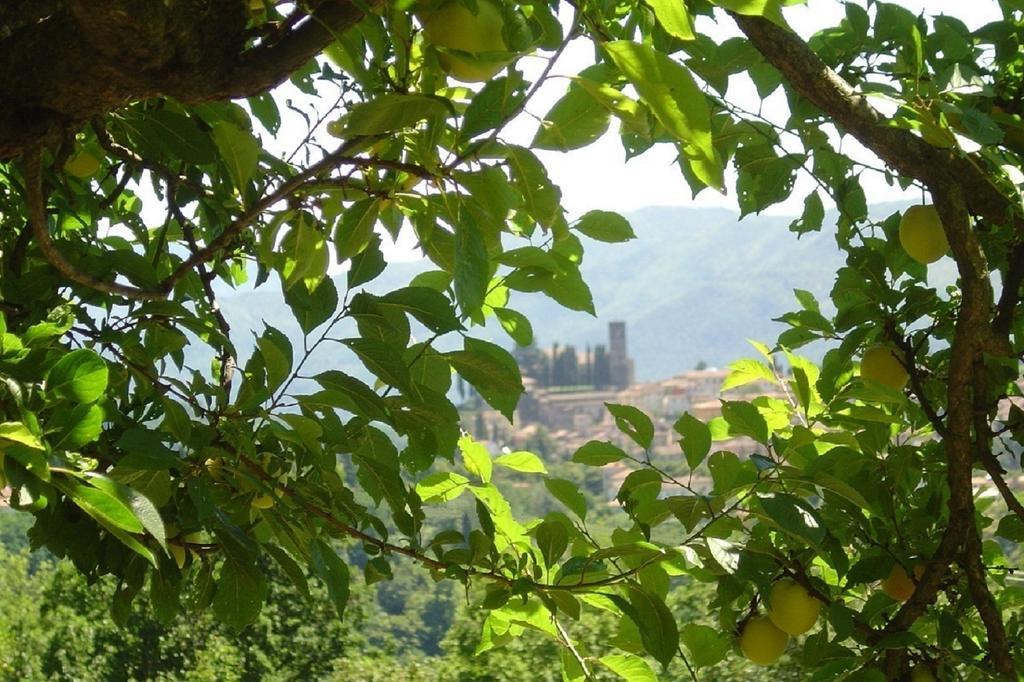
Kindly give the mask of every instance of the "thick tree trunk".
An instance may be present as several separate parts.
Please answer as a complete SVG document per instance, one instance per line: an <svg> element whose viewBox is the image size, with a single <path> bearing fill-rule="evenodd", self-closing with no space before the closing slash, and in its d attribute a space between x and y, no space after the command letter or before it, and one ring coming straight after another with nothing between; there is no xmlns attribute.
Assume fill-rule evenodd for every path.
<svg viewBox="0 0 1024 682"><path fill-rule="evenodd" d="M243 0L65 0L48 4L52 12L43 16L38 9L8 9L11 15L0 15L7 38L0 32L0 159L15 157L47 136L56 136L95 115L107 113L129 102L165 95L186 102L249 96L273 87L330 43L336 33L358 22L363 12L347 0L324 0L315 4L313 16L300 15L288 30L276 35L270 26L257 44L247 30L247 2Z"/></svg>

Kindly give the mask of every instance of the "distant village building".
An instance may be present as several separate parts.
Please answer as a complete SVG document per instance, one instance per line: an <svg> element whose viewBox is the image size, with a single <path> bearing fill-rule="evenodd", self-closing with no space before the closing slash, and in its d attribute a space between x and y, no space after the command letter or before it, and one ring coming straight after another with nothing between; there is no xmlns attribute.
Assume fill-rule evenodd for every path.
<svg viewBox="0 0 1024 682"><path fill-rule="evenodd" d="M679 435L673 428L676 421L685 411L704 422L720 416L723 399L750 399L756 396L785 397L774 383L764 381L754 382L730 390L723 396L722 388L730 370L703 367L657 381L635 383L634 362L628 355L627 332L625 322L611 322L608 327L608 343L580 351L571 345L554 344L548 349L530 347L516 351L525 390L518 405L512 426L497 412L479 401L465 427L496 451L502 447L518 449L544 448L546 457L568 457L589 440L608 440L636 454L638 447L617 428L606 403L633 405L650 416L655 426L652 455L680 456ZM750 438L740 437L715 443L715 449L729 451L744 459L764 448ZM626 462L618 462L604 466L605 490L617 491L622 479L634 469ZM692 480L696 489L710 488L711 480Z"/></svg>
<svg viewBox="0 0 1024 682"><path fill-rule="evenodd" d="M552 439L555 451L566 457L589 440L609 440L626 447L634 447L616 427L605 404L610 403L632 405L652 417L656 430L652 451L656 454L679 453L678 435L672 426L685 411L705 422L721 414L722 387L730 370L703 367L661 380L635 384L633 359L628 356L626 323L617 321L608 325L608 346L598 345L581 352L571 345L552 344L550 349L527 348L518 350L525 391L518 406L511 435L516 444L524 439L516 434L528 428L531 439L539 428ZM781 397L777 387L767 382L755 382L729 392L737 398L748 398L759 395ZM720 445L741 456L747 456L759 450L751 439L739 438ZM505 433L504 429L487 427L475 429L485 434ZM489 418L504 420L497 412L491 412Z"/></svg>
<svg viewBox="0 0 1024 682"><path fill-rule="evenodd" d="M618 321L609 323L609 338L608 353L610 377L612 386L621 389L631 386L634 381L634 364L628 353L625 322Z"/></svg>

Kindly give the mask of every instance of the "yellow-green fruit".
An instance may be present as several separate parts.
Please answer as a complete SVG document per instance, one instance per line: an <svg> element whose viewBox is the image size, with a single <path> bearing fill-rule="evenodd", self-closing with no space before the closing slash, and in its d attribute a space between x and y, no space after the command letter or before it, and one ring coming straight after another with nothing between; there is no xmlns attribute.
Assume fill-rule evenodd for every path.
<svg viewBox="0 0 1024 682"><path fill-rule="evenodd" d="M326 125L326 132L330 135L337 138L345 138L345 127L344 122L340 119L329 121Z"/></svg>
<svg viewBox="0 0 1024 682"><path fill-rule="evenodd" d="M251 502L251 506L258 509L268 509L274 506L275 501L272 495L257 495Z"/></svg>
<svg viewBox="0 0 1024 682"><path fill-rule="evenodd" d="M484 82L494 77L506 65L507 60L492 61L481 55L485 53L504 52L508 49L502 34L504 23L500 6L492 0L476 0L476 15L468 7L457 0L451 0L426 17L424 24L424 37L427 42L437 47L463 51L479 57L478 59L467 59L450 52L438 52L440 64L453 78L465 82Z"/></svg>
<svg viewBox="0 0 1024 682"><path fill-rule="evenodd" d="M910 599L916 588L916 583L910 577L900 564L895 564L887 577L881 581L881 588L888 596L897 601L904 602ZM913 571L915 578L919 579L924 571L924 566L919 564L914 566Z"/></svg>
<svg viewBox="0 0 1024 682"><path fill-rule="evenodd" d="M930 205L916 205L906 210L901 219L899 229L899 236L900 242L906 252L915 260L924 264L935 262L948 252L949 246L940 217L934 206Z"/></svg>
<svg viewBox="0 0 1024 682"><path fill-rule="evenodd" d="M223 481L224 474L223 469L223 460L220 458L212 458L205 460L204 464L210 476L216 481Z"/></svg>
<svg viewBox="0 0 1024 682"><path fill-rule="evenodd" d="M911 676L911 682L937 682L937 679L931 669L926 664L922 663L917 665L912 669Z"/></svg>
<svg viewBox="0 0 1024 682"><path fill-rule="evenodd" d="M902 362L902 353L893 346L885 344L878 344L867 349L862 357L861 366L861 377L878 382L895 390L902 390L909 380L909 375Z"/></svg>
<svg viewBox="0 0 1024 682"><path fill-rule="evenodd" d="M819 616L821 607L821 602L809 593L802 585L791 579L783 579L774 584L770 594L768 615L773 624L781 630L791 635L799 635L805 633L813 627Z"/></svg>
<svg viewBox="0 0 1024 682"><path fill-rule="evenodd" d="M739 638L739 645L742 652L750 661L759 665L771 665L779 659L788 645L789 636L777 627L773 623L767 616L760 615L752 618L747 622Z"/></svg>
<svg viewBox="0 0 1024 682"><path fill-rule="evenodd" d="M88 151L82 149L73 154L65 163L64 170L71 175L80 178L87 178L92 176L100 169L101 165L100 161Z"/></svg>
<svg viewBox="0 0 1024 682"><path fill-rule="evenodd" d="M167 547L169 552L174 559L179 569L184 567L187 555L185 548L183 546L175 544L168 544Z"/></svg>

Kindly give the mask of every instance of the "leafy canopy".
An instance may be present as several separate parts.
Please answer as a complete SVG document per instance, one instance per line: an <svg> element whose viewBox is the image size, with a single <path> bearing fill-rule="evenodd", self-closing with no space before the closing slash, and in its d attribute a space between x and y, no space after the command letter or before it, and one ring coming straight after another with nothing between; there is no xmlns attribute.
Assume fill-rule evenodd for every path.
<svg viewBox="0 0 1024 682"><path fill-rule="evenodd" d="M8 38L0 42L0 157L0 268L0 474L13 508L35 516L31 537L90 576L115 575L114 617L125 623L133 599L148 598L162 615L209 607L222 622L241 629L260 617L270 561L300 589L312 575L342 618L354 577L335 541L357 542L370 557L366 580L387 579L394 556L408 556L435 576L486 588L482 651L534 630L561 644L564 679L584 679L602 670L633 680L692 675L738 651L734 640L781 577L794 580L824 604L820 625L789 650L820 679L899 679L916 664L948 676L1021 673L1020 591L1011 578L1024 512L1005 477L1023 421L1007 399L1019 395L1020 287L1024 272L1019 186L1024 145L1021 5L1007 0L994 3L1002 19L974 30L952 16L917 16L894 3L847 3L841 24L805 39L786 29L785 1L522 2L503 5L498 55L430 45L421 27L438 2L228 2L198 18L194 1L146 2L138 13L70 0L46 8L17 6L0 14ZM634 469L616 493L621 524L604 538L592 534L582 493L527 452L493 456L461 430L451 394L453 372L509 420L524 390L519 370L507 349L474 333L493 316L515 344L530 344L533 326L514 306L526 295L547 295L570 310L594 311L579 269L587 239L621 242L635 236L624 217L600 210L571 221L537 151L582 148L616 133L628 158L667 144L677 150L680 180L694 191L730 191L745 216L791 197L802 175L815 181L792 231L830 230L847 258L824 305L802 290L777 343L734 365L729 387L766 380L783 396L728 400L710 424L684 413L675 424L680 450L667 462L651 456L656 425L635 406L609 406L622 439L585 444L571 459L583 467L623 461ZM930 192L957 266L958 282L940 291L898 243L899 216L869 218L862 178L879 173L891 183ZM295 316L295 330L230 328L216 301L226 287L277 287ZM382 240L409 234L434 268L393 292L367 290L386 268ZM530 110L531 100L572 41L592 42L594 63L565 81L565 93L546 114ZM902 391L858 376L858 355L880 342L898 348L911 380ZM511 475L534 476L564 510L523 519L501 493ZM665 603L671 584L684 578L717 586L704 623L684 622ZM617 614L621 630L599 646L574 642L563 625L591 608ZM729 86L742 81L787 106L785 116L772 121L729 100ZM447 79L443 64L508 61L495 78L473 87ZM874 586L897 567L923 566L911 597L898 603ZM431 522L434 508L467 503L473 519L461 531ZM313 353L359 360L364 372L307 372ZM528 145L504 131L527 111L540 119ZM975 499L972 478L982 467L1000 495ZM737 36L717 41L702 32L711 20L738 25ZM757 443L758 455L740 459L726 442L739 436ZM828 348L820 367L795 352L816 340ZM694 473L710 475L710 491L693 487Z"/></svg>

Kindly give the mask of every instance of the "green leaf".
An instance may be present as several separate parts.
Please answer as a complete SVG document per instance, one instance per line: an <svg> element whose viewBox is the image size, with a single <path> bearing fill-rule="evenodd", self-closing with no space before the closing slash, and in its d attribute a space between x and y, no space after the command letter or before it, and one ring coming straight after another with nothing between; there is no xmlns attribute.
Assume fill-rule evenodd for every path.
<svg viewBox="0 0 1024 682"><path fill-rule="evenodd" d="M521 196L516 192L502 167L495 165L486 165L473 172L459 171L454 174L458 182L469 191L469 196L465 203L483 219L493 223L504 223L512 210L521 205Z"/></svg>
<svg viewBox="0 0 1024 682"><path fill-rule="evenodd" d="M45 446L23 423L17 422L5 422L0 424L0 441L6 441L20 444L36 450L44 450Z"/></svg>
<svg viewBox="0 0 1024 682"><path fill-rule="evenodd" d="M285 257L282 275L285 291L289 290L301 281L309 291L315 290L326 275L329 263L329 255L326 240L313 219L305 213L300 213L297 222L282 241L281 247Z"/></svg>
<svg viewBox="0 0 1024 682"><path fill-rule="evenodd" d="M344 119L344 134L348 136L357 135L377 135L403 129L427 119L438 121L443 119L449 114L449 108L442 99L424 95L411 95L388 93L369 101L352 106Z"/></svg>
<svg viewBox="0 0 1024 682"><path fill-rule="evenodd" d="M62 426L62 435L58 445L59 447L72 450L97 440L100 436L105 413L102 406L95 404L79 404L66 414L67 419Z"/></svg>
<svg viewBox="0 0 1024 682"><path fill-rule="evenodd" d="M628 220L619 214L613 212L597 210L592 210L582 216L578 222L573 226L576 230L596 240L611 243L624 242L635 238L636 236Z"/></svg>
<svg viewBox="0 0 1024 682"><path fill-rule="evenodd" d="M760 504L770 518L778 524L780 528L793 535L805 540L814 545L820 544L824 539L826 532L816 514L799 500L793 496L781 493L759 496Z"/></svg>
<svg viewBox="0 0 1024 682"><path fill-rule="evenodd" d="M264 578L255 566L239 563L229 558L223 564L213 600L213 610L220 621L237 630L241 630L257 620L266 596L267 586Z"/></svg>
<svg viewBox="0 0 1024 682"><path fill-rule="evenodd" d="M378 305L389 306L395 306L411 315L431 331L441 334L463 329L461 324L448 298L438 291L425 287L405 287L390 292L378 300Z"/></svg>
<svg viewBox="0 0 1024 682"><path fill-rule="evenodd" d="M460 351L451 351L444 355L453 368L467 381L475 387L486 401L511 421L520 396L524 390L518 366L515 360L507 351L492 343L468 337L464 341L464 349Z"/></svg>
<svg viewBox="0 0 1024 682"><path fill-rule="evenodd" d="M708 516L714 508L711 501L704 498L685 496L673 496L663 499L666 505L673 515L684 527L688 532L693 530L701 520Z"/></svg>
<svg viewBox="0 0 1024 682"><path fill-rule="evenodd" d="M158 152L165 158L196 165L206 164L215 160L217 151L209 136L188 116L168 108L161 109L135 110L125 119L132 125L134 134L143 138L142 145Z"/></svg>
<svg viewBox="0 0 1024 682"><path fill-rule="evenodd" d="M600 663L628 682L658 682L658 678L655 672L643 658L629 653L618 653L604 656L599 659Z"/></svg>
<svg viewBox="0 0 1024 682"><path fill-rule="evenodd" d="M379 212L379 200L375 197L370 197L357 201L345 210L337 224L333 238L338 264L360 254L370 246L374 239L374 227L377 221ZM354 277L358 283L369 280L358 275L354 276L350 274L350 278ZM351 267L356 268L355 261Z"/></svg>
<svg viewBox="0 0 1024 682"><path fill-rule="evenodd" d="M469 479L457 473L451 472L438 472L427 476L416 485L416 493L425 504L433 504L446 503L458 498L466 489Z"/></svg>
<svg viewBox="0 0 1024 682"><path fill-rule="evenodd" d="M181 467L183 462L179 455L165 445L160 433L140 428L128 428L116 442L117 447L127 454L117 461L119 466L142 470L160 470Z"/></svg>
<svg viewBox="0 0 1024 682"><path fill-rule="evenodd" d="M53 481L76 505L106 527L117 529L130 533L140 533L144 531L144 526L136 516L129 503L113 490L94 487L72 477L62 477Z"/></svg>
<svg viewBox="0 0 1024 682"><path fill-rule="evenodd" d="M764 417L755 406L747 402L737 401L722 401L722 415L729 426L730 432L734 435L746 435L761 443L768 443L768 427Z"/></svg>
<svg viewBox="0 0 1024 682"><path fill-rule="evenodd" d="M310 542L311 565L314 572L327 587L329 597L338 614L339 618L343 619L349 598L350 584L349 569L334 550L322 540L315 539Z"/></svg>
<svg viewBox="0 0 1024 682"><path fill-rule="evenodd" d="M407 490L401 477L397 450L391 440L381 431L375 428L365 428L362 440L353 453L353 458L357 466L357 477L364 490L378 503L384 499L395 517L406 514Z"/></svg>
<svg viewBox="0 0 1024 682"><path fill-rule="evenodd" d="M161 397L161 402L164 412L164 419L161 425L161 429L169 433L176 438L179 442L184 443L188 441L192 432L192 420L185 408L179 403L172 399L165 397Z"/></svg>
<svg viewBox="0 0 1024 682"><path fill-rule="evenodd" d="M361 381L338 370L330 370L314 376L314 380L328 391L334 391L344 395L351 401L353 411L371 420L388 421L387 405L379 395Z"/></svg>
<svg viewBox="0 0 1024 682"><path fill-rule="evenodd" d="M483 234L471 212L461 203L458 215L459 224L455 228L454 242L455 258L453 280L456 297L464 313L472 316L478 314L486 299L488 286L491 278L491 267Z"/></svg>
<svg viewBox="0 0 1024 682"><path fill-rule="evenodd" d="M630 437L633 441L646 450L652 446L654 432L654 426L649 416L634 406L609 403L605 403L606 407L613 416L618 429Z"/></svg>
<svg viewBox="0 0 1024 682"><path fill-rule="evenodd" d="M562 682L587 682L587 675L577 659L566 647L559 647L561 666Z"/></svg>
<svg viewBox="0 0 1024 682"><path fill-rule="evenodd" d="M263 334L258 338L256 343L265 366L267 373L267 379L266 390L273 391L287 379L291 372L293 361L293 352L290 341L282 332L271 326L267 326Z"/></svg>
<svg viewBox="0 0 1024 682"><path fill-rule="evenodd" d="M180 578L167 571L155 571L150 573L150 602L154 618L163 625L169 625L178 614L181 608L180 602L181 584Z"/></svg>
<svg viewBox="0 0 1024 682"><path fill-rule="evenodd" d="M311 291L306 286L298 287L293 287L285 291L284 297L303 333L308 334L332 317L338 309L338 291L332 279L326 277Z"/></svg>
<svg viewBox="0 0 1024 682"><path fill-rule="evenodd" d="M535 598L524 601L517 597L495 612L511 621L557 638L557 631L552 620L552 614L541 601Z"/></svg>
<svg viewBox="0 0 1024 682"><path fill-rule="evenodd" d="M50 370L47 377L47 389L57 395L81 403L93 403L103 396L108 383L108 369L104 360L94 351L87 349L79 349L70 352L62 357Z"/></svg>
<svg viewBox="0 0 1024 682"><path fill-rule="evenodd" d="M681 40L688 41L694 40L693 21L689 14L685 3L674 0L645 0L646 4L652 9L658 22L668 34Z"/></svg>
<svg viewBox="0 0 1024 682"><path fill-rule="evenodd" d="M698 669L716 664L725 659L731 647L731 640L713 628L695 623L688 623L682 628L681 637L683 643L690 653L689 659L691 664Z"/></svg>
<svg viewBox="0 0 1024 682"><path fill-rule="evenodd" d="M604 48L616 66L634 86L641 99L665 128L682 143L691 171L706 185L720 190L724 187L723 165L713 145L710 112L705 96L688 71L670 58L647 45L626 41L614 41L605 44Z"/></svg>
<svg viewBox="0 0 1024 682"><path fill-rule="evenodd" d="M674 428L682 437L680 443L683 450L689 467L694 469L701 464L709 452L712 441L710 430L707 425L688 413L684 413L674 424Z"/></svg>
<svg viewBox="0 0 1024 682"><path fill-rule="evenodd" d="M309 590L308 583L305 573L299 564L282 548L276 545L270 544L264 544L263 548L275 561L281 568L291 581L301 595L308 601L312 601L312 596Z"/></svg>
<svg viewBox="0 0 1024 682"><path fill-rule="evenodd" d="M276 135L281 123L280 111L274 98L268 91L260 94L249 97L247 101L252 112L267 131L274 135Z"/></svg>
<svg viewBox="0 0 1024 682"><path fill-rule="evenodd" d="M523 83L521 76L499 77L488 82L471 100L462 118L459 138L460 142L465 142L480 134L491 130L498 126L520 106L524 100Z"/></svg>
<svg viewBox="0 0 1024 682"><path fill-rule="evenodd" d="M721 390L723 391L757 381L765 381L775 385L777 381L773 370L767 364L753 359L741 359L729 365L730 372L723 383Z"/></svg>
<svg viewBox="0 0 1024 682"><path fill-rule="evenodd" d="M824 219L824 207L821 198L816 190L808 194L804 202L804 208L801 217L792 223L790 227L791 231L799 235L811 232L819 231L822 227Z"/></svg>
<svg viewBox="0 0 1024 682"><path fill-rule="evenodd" d="M243 192L250 179L257 169L260 144L252 133L226 121L220 121L213 128L212 137L227 167L236 188L239 192Z"/></svg>
<svg viewBox="0 0 1024 682"><path fill-rule="evenodd" d="M547 567L553 567L562 556L567 548L569 539L567 529L562 523L555 521L544 521L535 529L535 540Z"/></svg>
<svg viewBox="0 0 1024 682"><path fill-rule="evenodd" d="M774 204L789 198L796 180L796 173L807 158L802 154L787 154L779 156L774 147L760 139L755 144L743 145L736 153L734 163L738 173L736 189L741 218L751 213L757 213Z"/></svg>
<svg viewBox="0 0 1024 682"><path fill-rule="evenodd" d="M578 463L591 466L601 466L627 458L626 453L616 446L607 441L602 441L592 440L576 450L572 457L572 461Z"/></svg>
<svg viewBox="0 0 1024 682"><path fill-rule="evenodd" d="M117 480L94 472L86 473L87 481L93 486L128 503L135 517L142 525L145 531L166 551L166 533L163 521L155 505L147 496Z"/></svg>
<svg viewBox="0 0 1024 682"><path fill-rule="evenodd" d="M365 247L358 253L351 257L351 263L347 276L348 288L354 290L359 286L376 278L384 271L386 264L381 247L381 240L379 236L373 233ZM373 223L371 222L370 229L372 234ZM373 219L376 220L376 214Z"/></svg>
<svg viewBox="0 0 1024 682"><path fill-rule="evenodd" d="M755 465L750 460L742 461L733 452L719 451L712 455L708 461L708 466L714 482L714 491L719 494L725 494L740 487L754 483L757 479L757 473Z"/></svg>
<svg viewBox="0 0 1024 682"><path fill-rule="evenodd" d="M493 310L501 326L517 345L525 347L530 345L534 340L532 325L528 319L522 314L517 311L503 307L498 307Z"/></svg>
<svg viewBox="0 0 1024 682"><path fill-rule="evenodd" d="M544 293L560 304L570 309L582 311L595 316L595 311L592 294L589 287L583 279L576 264L564 264L565 267L556 273L543 288Z"/></svg>
<svg viewBox="0 0 1024 682"><path fill-rule="evenodd" d="M623 131L645 138L649 138L651 134L651 118L646 107L613 87L602 82L607 76L595 80L585 77L574 77L574 83L586 91L621 121ZM584 73L591 71L587 69Z"/></svg>
<svg viewBox="0 0 1024 682"><path fill-rule="evenodd" d="M356 354L367 369L387 384L398 388L405 393L410 393L411 380L408 367L400 355L390 346L374 339L361 338L340 339L341 343L349 348Z"/></svg>
<svg viewBox="0 0 1024 682"><path fill-rule="evenodd" d="M661 598L631 585L628 588L629 601L638 618L636 622L639 627L644 648L666 668L676 654L679 643L679 635L675 619Z"/></svg>
<svg viewBox="0 0 1024 682"><path fill-rule="evenodd" d="M551 181L542 163L530 150L517 146L509 146L507 150L507 158L512 175L513 183L523 197L526 209L530 216L544 227L551 227L561 212L561 192Z"/></svg>
<svg viewBox="0 0 1024 682"><path fill-rule="evenodd" d="M110 471L110 477L123 484L152 501L155 506L164 506L171 498L173 493L169 471L165 469L159 470L140 470L117 466Z"/></svg>
<svg viewBox="0 0 1024 682"><path fill-rule="evenodd" d="M568 480L553 478L545 478L544 483L550 494L558 500L577 516L582 520L586 518L586 499L576 484Z"/></svg>
<svg viewBox="0 0 1024 682"><path fill-rule="evenodd" d="M609 127L610 111L584 89L572 83L563 97L558 100L544 117L530 147L549 150L568 151L589 145L601 137Z"/></svg>
<svg viewBox="0 0 1024 682"><path fill-rule="evenodd" d="M546 474L547 471L543 463L537 455L526 451L518 451L505 454L495 458L494 463L511 470L523 473L537 473Z"/></svg>
<svg viewBox="0 0 1024 682"><path fill-rule="evenodd" d="M493 468L491 457L485 445L475 441L470 435L463 435L458 442L458 447L462 455L465 467L470 473L476 476L485 484L490 482Z"/></svg>

